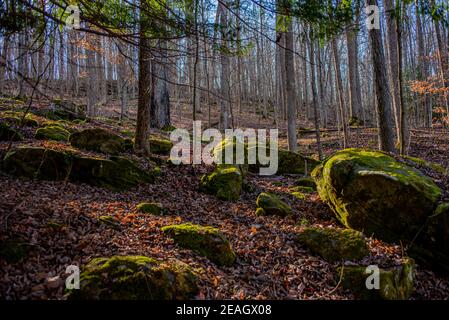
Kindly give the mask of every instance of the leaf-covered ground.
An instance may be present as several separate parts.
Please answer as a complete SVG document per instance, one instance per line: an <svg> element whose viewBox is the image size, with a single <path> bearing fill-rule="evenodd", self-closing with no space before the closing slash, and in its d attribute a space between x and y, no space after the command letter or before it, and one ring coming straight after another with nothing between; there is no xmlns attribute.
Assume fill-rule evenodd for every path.
<svg viewBox="0 0 449 320"><path fill-rule="evenodd" d="M145 255L164 260L177 259L190 264L200 273L200 292L197 299L353 299L352 295L338 286L337 264L330 264L306 250L293 240L303 225L328 225L339 226L328 207L320 201L317 193L310 194L301 200L289 194L289 187L293 185L295 177L261 177L251 174L247 180L254 190L244 193L237 203L222 201L198 191L199 177L213 168L211 166L162 166L162 174L155 183L142 185L125 192L115 192L83 184L35 181L14 178L0 172L0 240L21 240L27 243L27 256L21 262L9 264L0 259L0 298L5 299L64 299L63 285L66 267L71 264L82 265L94 257L132 254ZM239 257L234 267L218 267L210 261L176 245L159 230L163 225L190 222L217 227L225 233ZM449 146L448 132L421 130L413 132L411 154L448 166L448 159L445 153ZM422 266L418 266L413 299L449 299L449 277L436 274ZM263 217L255 215L255 200L260 191L272 191L293 206L293 216L286 218L273 216ZM370 238L369 245L372 255L367 259L369 263L386 264L402 257L401 248ZM136 205L144 201L160 202L169 212L163 216L155 216L137 212ZM359 146L375 146L375 130L365 129L353 133L351 141ZM327 154L340 148L335 131L324 138L324 149ZM311 154L314 150L313 133L300 136L302 150ZM112 216L116 224L104 224L98 219L103 216ZM44 144L31 138L17 144ZM448 187L447 182L440 178L439 184ZM0 149L5 150L7 143L0 143Z"/></svg>

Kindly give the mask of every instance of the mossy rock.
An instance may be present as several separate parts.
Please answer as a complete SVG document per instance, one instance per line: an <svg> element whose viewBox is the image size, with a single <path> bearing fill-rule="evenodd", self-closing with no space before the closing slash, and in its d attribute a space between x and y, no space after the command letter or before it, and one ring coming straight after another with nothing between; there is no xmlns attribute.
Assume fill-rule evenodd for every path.
<svg viewBox="0 0 449 320"><path fill-rule="evenodd" d="M136 207L139 212L146 213L154 215L163 215L165 214L165 210L160 203L152 203L145 202L138 204L137 207Z"/></svg>
<svg viewBox="0 0 449 320"><path fill-rule="evenodd" d="M316 184L315 181L311 178L307 177L303 177L296 180L295 185L301 187L305 187L312 188L315 192L316 188Z"/></svg>
<svg viewBox="0 0 449 320"><path fill-rule="evenodd" d="M263 209L256 211L256 215L278 215L284 217L290 215L292 211L291 207L281 200L276 196L274 194L262 192L257 198L256 203L257 209Z"/></svg>
<svg viewBox="0 0 449 320"><path fill-rule="evenodd" d="M356 117L351 117L349 120L348 125L354 127L364 126L363 125L363 120L359 119Z"/></svg>
<svg viewBox="0 0 449 320"><path fill-rule="evenodd" d="M309 194L315 192L315 189L311 188L313 187L301 186L295 186L290 188L290 191L296 192L300 192Z"/></svg>
<svg viewBox="0 0 449 320"><path fill-rule="evenodd" d="M430 169L444 175L449 175L449 169L444 167L441 165L436 163L428 162L422 159L415 157L408 156L404 156L404 159L408 161L412 166L417 167L422 167Z"/></svg>
<svg viewBox="0 0 449 320"><path fill-rule="evenodd" d="M80 290L74 289L69 291L67 298L77 300L155 300L192 299L198 292L197 277L190 267L182 262L164 263L152 258L141 256L114 256L110 258L95 258L82 268L82 272L80 276Z"/></svg>
<svg viewBox="0 0 449 320"><path fill-rule="evenodd" d="M33 118L32 115L28 114L23 119L23 113L17 112L3 112L5 113L0 113L0 121L3 121L13 125L19 126L23 125L27 127L36 127L39 125L38 121Z"/></svg>
<svg viewBox="0 0 449 320"><path fill-rule="evenodd" d="M327 159L322 166L319 167L311 173L317 183L317 188L321 199L327 203L336 214L341 223L347 227L363 231L367 234L373 234L382 240L407 243L411 241L425 223L428 217L432 214L441 195L441 191L430 178L424 175L416 169L399 162L389 155L376 151L356 149L346 149L336 153Z"/></svg>
<svg viewBox="0 0 449 320"><path fill-rule="evenodd" d="M114 217L106 215L101 215L103 216L99 216L98 219L99 223L106 225L113 228L114 229L118 229L120 228L120 224Z"/></svg>
<svg viewBox="0 0 449 320"><path fill-rule="evenodd" d="M203 175L200 181L200 191L207 193L212 194L223 200L234 201L239 200L242 189L243 177L241 172L238 167L232 166L228 167L218 167L211 173Z"/></svg>
<svg viewBox="0 0 449 320"><path fill-rule="evenodd" d="M87 183L91 185L102 187L116 191L125 190L142 183L150 183L154 182L154 175L139 168L136 163L124 157L112 156L108 159L77 156L73 158L73 166L71 172L70 179L71 181Z"/></svg>
<svg viewBox="0 0 449 320"><path fill-rule="evenodd" d="M72 161L71 156L63 152L39 147L18 147L16 148L12 148L5 156L3 164L3 170L11 175L33 179L44 180L63 180L67 179L71 170Z"/></svg>
<svg viewBox="0 0 449 320"><path fill-rule="evenodd" d="M304 193L295 191L290 193L290 194L296 198L300 200L304 200L306 197L306 195Z"/></svg>
<svg viewBox="0 0 449 320"><path fill-rule="evenodd" d="M176 128L176 127L172 125L165 125L160 129L163 131L167 132L171 132L177 129Z"/></svg>
<svg viewBox="0 0 449 320"><path fill-rule="evenodd" d="M368 289L366 284L369 277L374 273L371 272L366 272L368 266L343 266L342 286L344 289L352 291L358 299L367 300L376 300L380 299L387 300L406 300L410 298L414 288L414 260L409 258L405 258L400 265L389 268L379 268L379 289ZM341 267L338 267L336 274L336 278L339 278L342 273ZM374 282L368 281L371 285Z"/></svg>
<svg viewBox="0 0 449 320"><path fill-rule="evenodd" d="M430 266L437 271L449 272L449 203L441 203L436 209L434 214L430 216L425 227L415 241L417 245L412 246L409 250L408 254L416 259L420 264Z"/></svg>
<svg viewBox="0 0 449 320"><path fill-rule="evenodd" d="M312 158L301 155L301 154L286 150L279 149L278 156L278 169L277 174L297 174L306 175L310 173L320 162Z"/></svg>
<svg viewBox="0 0 449 320"><path fill-rule="evenodd" d="M68 141L70 134L70 132L59 126L47 126L42 128L38 128L35 133L35 137L36 139L47 140L64 141Z"/></svg>
<svg viewBox="0 0 449 320"><path fill-rule="evenodd" d="M112 156L108 159L81 156L60 151L38 147L18 147L10 150L6 155L3 164L3 170L7 173L16 176L40 180L66 180L74 182L81 182L118 191L130 188L141 183L150 183L154 181L153 173L142 170L139 166L129 159L122 157Z"/></svg>
<svg viewBox="0 0 449 320"><path fill-rule="evenodd" d="M49 119L54 120L67 120L71 121L76 120L86 120L86 113L87 105L79 105L74 103L70 101L66 101L58 99L55 99L50 105L47 109L38 111L39 115L41 115Z"/></svg>
<svg viewBox="0 0 449 320"><path fill-rule="evenodd" d="M309 227L302 230L302 232L298 235L297 240L299 243L309 249L312 253L317 254L327 261L331 262L351 260L360 260L369 254L369 252L365 238L361 232L349 229L339 230L341 229L329 228Z"/></svg>
<svg viewBox="0 0 449 320"><path fill-rule="evenodd" d="M174 239L175 242L181 246L192 250L198 254L207 258L218 265L227 266L232 266L237 258L227 238L217 229L209 226L203 226L187 223L186 224L172 225L166 226L161 229L164 233Z"/></svg>
<svg viewBox="0 0 449 320"><path fill-rule="evenodd" d="M8 263L17 263L24 259L26 257L27 253L27 245L25 242L18 240L9 240L1 242L0 243L0 259L2 259Z"/></svg>
<svg viewBox="0 0 449 320"><path fill-rule="evenodd" d="M22 134L18 131L14 129L4 122L0 122L0 141L19 141L23 140Z"/></svg>
<svg viewBox="0 0 449 320"><path fill-rule="evenodd" d="M171 150L173 146L173 144L171 141L163 139L151 138L150 139L150 152L155 154L164 155L170 155Z"/></svg>
<svg viewBox="0 0 449 320"><path fill-rule="evenodd" d="M125 151L130 148L129 143L119 136L112 132L101 128L95 128L91 129L87 129L71 134L69 140L71 145L78 148L91 151L100 152L108 154L115 155Z"/></svg>

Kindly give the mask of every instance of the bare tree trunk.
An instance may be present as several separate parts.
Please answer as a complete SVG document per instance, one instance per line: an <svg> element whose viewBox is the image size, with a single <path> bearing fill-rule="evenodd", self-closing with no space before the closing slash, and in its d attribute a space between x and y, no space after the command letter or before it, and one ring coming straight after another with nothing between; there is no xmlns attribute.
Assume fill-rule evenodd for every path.
<svg viewBox="0 0 449 320"><path fill-rule="evenodd" d="M381 30L373 28L369 32L369 39L371 47L371 52L374 70L375 80L375 86L377 101L377 111L379 142L380 149L387 152L394 152L394 136L392 128L391 99L388 89L388 79L385 64L385 59L383 47ZM377 0L366 0L366 5L377 5Z"/></svg>
<svg viewBox="0 0 449 320"><path fill-rule="evenodd" d="M334 65L335 73L337 88L338 101L339 111L341 126L343 130L343 148L347 148L348 131L346 119L346 115L344 103L343 88L340 67L340 62L336 38L332 38L332 48L334 59Z"/></svg>
<svg viewBox="0 0 449 320"><path fill-rule="evenodd" d="M227 8L220 1L218 10L219 10L220 23L221 27L221 50L220 54L221 70L220 83L222 100L221 98L221 116L220 121L221 125L221 129L229 129L230 105L230 86L229 84L230 74L229 57L227 51L228 43L227 45L228 33Z"/></svg>
<svg viewBox="0 0 449 320"><path fill-rule="evenodd" d="M314 122L315 128L315 134L316 138L318 155L321 161L323 157L321 146L320 137L320 130L319 121L320 123L318 112L318 105L322 106L321 105L321 100L317 92L317 87L315 71L316 62L315 57L314 42L312 33L314 29L310 28L310 32L309 33L310 37L309 56L310 57L312 66L311 71L311 81L313 101Z"/></svg>
<svg viewBox="0 0 449 320"><path fill-rule="evenodd" d="M297 143L296 120L296 114L295 91L295 75L293 71L294 70L293 43L293 24L291 21L288 26L288 30L285 34L285 75L286 81L285 85L286 91L287 122L287 126L288 146L290 151L296 152L298 148Z"/></svg>

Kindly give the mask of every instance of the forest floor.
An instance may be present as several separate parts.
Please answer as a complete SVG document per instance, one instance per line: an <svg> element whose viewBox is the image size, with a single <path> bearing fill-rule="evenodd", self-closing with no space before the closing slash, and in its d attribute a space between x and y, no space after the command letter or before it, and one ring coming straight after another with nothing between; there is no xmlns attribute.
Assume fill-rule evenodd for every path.
<svg viewBox="0 0 449 320"><path fill-rule="evenodd" d="M200 273L200 292L197 299L354 299L353 295L339 287L335 269L339 265L329 263L300 246L295 240L296 235L304 225L340 226L328 206L321 202L317 193L307 194L305 199L300 200L291 195L288 189L294 184L296 176L281 176L263 177L249 174L248 181L255 189L250 192L245 192L237 202L222 201L213 196L198 192L200 176L213 168L205 165L192 166L162 166L162 174L155 183L141 185L124 192L115 192L83 184L64 182L23 180L0 173L0 240L15 238L26 239L30 249L25 259L11 265L0 259L0 298L5 299L64 299L63 282L67 265L83 265L94 257L118 255L143 255L165 260L177 259L189 264ZM176 245L160 231L163 226L182 222L189 222L217 227L226 234L238 256L236 265L232 267L219 267L208 260ZM411 155L449 167L449 132L443 129L421 129L412 131ZM413 299L449 299L449 277L436 274L425 267L418 264ZM274 192L293 207L293 216L285 218L274 216L255 216L255 198L262 191ZM370 257L365 262L383 264L402 257L401 247L369 238ZM350 146L376 147L376 131L372 129L356 129L350 134ZM157 216L140 213L136 210L137 203L144 202L161 202L168 211L167 215ZM338 131L331 131L323 135L323 153L329 154L341 148ZM299 136L300 151L309 154L315 153L314 132ZM31 132L25 134L25 140L13 144L45 145L46 142L35 140ZM117 220L117 226L113 228L99 222L98 217L107 215ZM118 130L117 124L96 122L95 125ZM186 125L180 121L173 117L175 127ZM2 142L0 150L4 150L8 143ZM439 181L448 189L447 181Z"/></svg>

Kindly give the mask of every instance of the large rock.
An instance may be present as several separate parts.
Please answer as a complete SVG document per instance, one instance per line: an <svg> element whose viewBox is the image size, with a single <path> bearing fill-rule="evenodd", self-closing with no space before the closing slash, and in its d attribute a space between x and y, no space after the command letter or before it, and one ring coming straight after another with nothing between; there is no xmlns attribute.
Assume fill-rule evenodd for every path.
<svg viewBox="0 0 449 320"><path fill-rule="evenodd" d="M171 150L174 144L170 141L165 139L151 138L150 139L150 152L155 154L164 155L170 155Z"/></svg>
<svg viewBox="0 0 449 320"><path fill-rule="evenodd" d="M97 186L108 188L114 190L121 190L129 188L140 183L153 182L154 178L153 174L140 169L134 162L122 157L112 157L105 159L90 157L86 157L40 147L18 147L10 150L6 155L3 165L3 169L8 173L17 176L41 180L67 180L77 182L82 182Z"/></svg>
<svg viewBox="0 0 449 320"><path fill-rule="evenodd" d="M369 251L366 242L366 240L362 233L349 229L341 230L333 228L329 228L307 227L298 235L297 240L300 244L308 248L311 252L319 255L326 260L330 262L334 262L344 260L360 260L369 254Z"/></svg>
<svg viewBox="0 0 449 320"><path fill-rule="evenodd" d="M141 256L115 256L110 258L96 258L92 260L84 267L80 277L80 289L74 289L69 291L68 299L99 300L155 300L192 299L198 292L197 279L196 275L189 266L181 262L169 263L164 263L152 258Z"/></svg>
<svg viewBox="0 0 449 320"><path fill-rule="evenodd" d="M407 245L413 244L409 254L421 260L425 256L444 257L449 263L449 245L446 232L438 227L432 231L428 230L429 223L436 220L432 215L442 192L433 181L418 170L402 163L387 154L375 151L355 149L346 149L336 153L328 159L312 173L317 183L317 188L322 200L328 203L343 225L360 231L386 241L400 243Z"/></svg>
<svg viewBox="0 0 449 320"><path fill-rule="evenodd" d="M22 177L41 180L63 180L67 179L70 173L70 169L72 164L72 160L71 156L63 152L39 147L18 147L10 150L6 155L3 164L3 170L12 175Z"/></svg>
<svg viewBox="0 0 449 320"><path fill-rule="evenodd" d="M46 110L40 110L36 113L50 119L55 120L67 120L71 121L76 120L86 120L86 105L79 105L74 103L70 101L66 101L57 99L55 99Z"/></svg>
<svg viewBox="0 0 449 320"><path fill-rule="evenodd" d="M409 242L422 227L435 208L442 191L431 180L416 169L408 166L381 152L355 149L346 149L336 153L328 159L312 173L317 183L317 189L322 200L328 203L336 214L338 219L347 227L362 230L367 234L372 234L381 239L388 241L402 241Z"/></svg>
<svg viewBox="0 0 449 320"><path fill-rule="evenodd" d="M70 180L82 182L97 186L119 191L127 189L142 183L154 181L154 177L152 174L142 170L133 162L126 158L113 156L108 159L103 159L88 157L80 157L78 156L73 158L73 166L71 171Z"/></svg>
<svg viewBox="0 0 449 320"><path fill-rule="evenodd" d="M200 190L207 193L216 195L220 199L224 200L235 201L239 199L242 190L243 176L241 171L238 167L232 166L217 166L213 172L208 174L203 175L200 181Z"/></svg>
<svg viewBox="0 0 449 320"><path fill-rule="evenodd" d="M372 278L368 279L368 278L374 274L373 271L367 270L367 266L346 266L337 268L338 277L342 276L342 284L343 288L352 291L358 299L369 300L373 299L376 300L380 299L387 300L404 300L409 299L413 291L414 285L414 263L413 259L406 258L402 260L400 265L388 268L379 268L379 288L368 289L367 284L367 280L369 284L373 284Z"/></svg>
<svg viewBox="0 0 449 320"><path fill-rule="evenodd" d="M292 213L291 207L281 200L274 194L268 193L263 192L257 197L256 202L257 207L256 212L257 215L276 215L284 217Z"/></svg>
<svg viewBox="0 0 449 320"><path fill-rule="evenodd" d="M38 139L48 140L63 141L68 141L70 134L70 132L60 126L56 125L50 125L42 128L38 128L35 133L35 138Z"/></svg>
<svg viewBox="0 0 449 320"><path fill-rule="evenodd" d="M19 141L23 139L22 135L16 130L12 128L7 124L4 122L0 122L0 141Z"/></svg>
<svg viewBox="0 0 449 320"><path fill-rule="evenodd" d="M186 224L172 225L166 226L161 229L164 233L173 238L176 243L185 248L191 249L198 254L206 257L213 262L219 265L230 266L234 264L236 256L229 242L223 234L218 229L208 226L203 226L187 223Z"/></svg>
<svg viewBox="0 0 449 320"><path fill-rule="evenodd" d="M87 129L77 132L73 133L70 137L69 141L72 146L82 149L92 151L115 155L125 151L129 148L129 144L126 140L112 132L104 129L98 128L94 128L92 129Z"/></svg>
<svg viewBox="0 0 449 320"><path fill-rule="evenodd" d="M261 167L267 167L267 165L262 165L259 161L259 145L255 144L250 144L242 141L236 138L230 139L225 139L213 149L213 155L216 160L221 160L221 163L233 164L234 165L238 164L244 175L248 170L255 173L258 173ZM319 162L311 158L301 155L297 153L282 149L278 149L278 167L277 174L309 174L319 163ZM262 153L267 156L276 151L268 144L263 148ZM233 154L232 163L226 163L226 150L232 150ZM240 152L241 158L237 159L237 151ZM250 154L253 157L250 162ZM243 150L243 153L242 153L238 150Z"/></svg>

